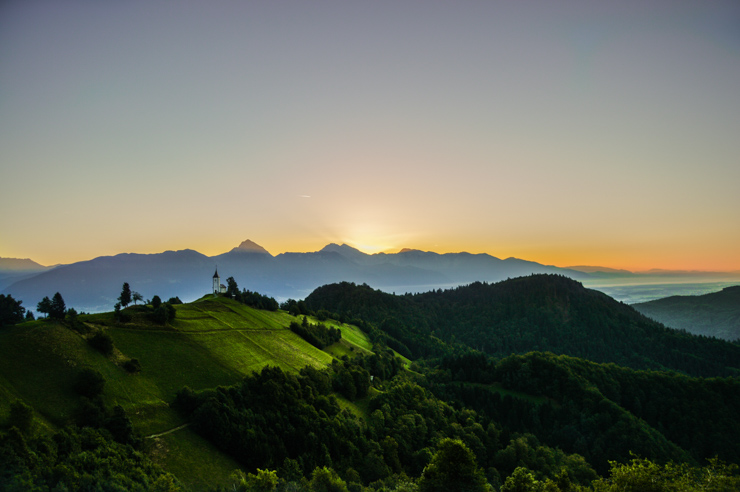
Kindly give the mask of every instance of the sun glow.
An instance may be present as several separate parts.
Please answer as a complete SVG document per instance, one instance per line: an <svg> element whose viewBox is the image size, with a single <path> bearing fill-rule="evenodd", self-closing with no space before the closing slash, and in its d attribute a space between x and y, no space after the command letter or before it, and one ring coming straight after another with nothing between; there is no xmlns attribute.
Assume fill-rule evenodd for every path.
<svg viewBox="0 0 740 492"><path fill-rule="evenodd" d="M398 252L391 246L385 245L371 244L359 242L352 241L348 240L346 243L356 249L368 254L374 254L384 252Z"/></svg>
<svg viewBox="0 0 740 492"><path fill-rule="evenodd" d="M351 225L343 236L342 241L350 246L368 254L374 254L384 252L396 252L403 247L410 238L406 235L402 235L395 232L391 232L388 228L381 225L367 223Z"/></svg>

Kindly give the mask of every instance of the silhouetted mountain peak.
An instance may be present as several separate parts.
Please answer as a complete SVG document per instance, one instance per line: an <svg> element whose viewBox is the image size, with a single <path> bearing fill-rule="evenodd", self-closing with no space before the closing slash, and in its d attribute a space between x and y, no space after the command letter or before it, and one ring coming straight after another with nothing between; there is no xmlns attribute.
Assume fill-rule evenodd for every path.
<svg viewBox="0 0 740 492"><path fill-rule="evenodd" d="M270 253L261 246L248 239L241 243L238 247L233 248L230 252L258 253L265 254L272 256Z"/></svg>
<svg viewBox="0 0 740 492"><path fill-rule="evenodd" d="M399 254L403 253L416 252L420 252L422 251L417 249L411 248L404 248L399 251Z"/></svg>
<svg viewBox="0 0 740 492"><path fill-rule="evenodd" d="M369 256L361 251L346 244L339 245L335 243L330 243L320 250L320 252L330 252L337 253L347 258L351 258L364 257Z"/></svg>
<svg viewBox="0 0 740 492"><path fill-rule="evenodd" d="M0 258L0 270L7 271L40 271L49 268L49 267L41 265L28 258L23 259L13 258Z"/></svg>

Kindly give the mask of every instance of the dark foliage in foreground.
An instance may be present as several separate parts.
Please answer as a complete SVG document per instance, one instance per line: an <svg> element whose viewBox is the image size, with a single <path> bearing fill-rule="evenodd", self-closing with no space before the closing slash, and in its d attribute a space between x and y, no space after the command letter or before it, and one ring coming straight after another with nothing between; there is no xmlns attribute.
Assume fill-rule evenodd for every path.
<svg viewBox="0 0 740 492"><path fill-rule="evenodd" d="M14 427L4 434L0 433L0 490L13 490L30 492L56 490L111 490L144 491L155 490L164 492L179 490L179 485L175 477L156 466L145 456L128 445L121 444L112 440L108 432L87 427L82 429L69 426L50 437L40 437L28 440Z"/></svg>
<svg viewBox="0 0 740 492"><path fill-rule="evenodd" d="M366 422L341 407L330 393L337 370L351 370L352 363L346 362L331 372L305 368L298 375L286 373L277 368L267 368L248 377L239 385L195 393L186 388L178 393L174 406L190 418L196 430L243 464L247 470L284 468L294 462L303 475L319 467L331 467L349 482L368 484L385 479L397 472L419 477L434 454L437 442L443 438L459 439L474 454L492 482L498 483L501 477L510 474L520 462L529 465L542 478L555 475L565 466L575 479L587 483L597 475L581 457L543 446L533 435L519 436L509 435L492 423L482 424L472 411L456 409L436 398L424 388L399 376L369 401L370 419Z"/></svg>
<svg viewBox="0 0 740 492"><path fill-rule="evenodd" d="M11 295L0 294L0 328L23 322L24 318L25 308L21 305L22 301L13 299Z"/></svg>

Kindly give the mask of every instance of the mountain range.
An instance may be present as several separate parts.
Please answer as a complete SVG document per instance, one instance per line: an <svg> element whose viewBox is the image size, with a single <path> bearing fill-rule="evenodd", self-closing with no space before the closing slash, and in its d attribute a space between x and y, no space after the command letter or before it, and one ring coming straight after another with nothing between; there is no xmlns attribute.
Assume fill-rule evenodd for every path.
<svg viewBox="0 0 740 492"><path fill-rule="evenodd" d="M555 273L589 284L626 278L634 280L636 273L596 267L563 268L515 258L500 259L487 254L455 253L442 254L406 248L397 253L366 254L345 244L330 244L316 252L272 254L251 240L246 240L228 252L210 257L190 249L152 254L125 253L47 268L29 260L0 259L0 291L23 301L26 309L33 309L42 298L60 291L67 305L81 311L96 312L110 310L120 293L123 282L127 282L146 299L156 295L165 298L177 296L186 302L196 299L211 290L213 272L217 269L223 283L229 277L234 277L239 287L283 300L290 298L304 298L314 289L325 284L343 281L368 284L386 292L421 292L471 283L476 281L495 282L524 275Z"/></svg>

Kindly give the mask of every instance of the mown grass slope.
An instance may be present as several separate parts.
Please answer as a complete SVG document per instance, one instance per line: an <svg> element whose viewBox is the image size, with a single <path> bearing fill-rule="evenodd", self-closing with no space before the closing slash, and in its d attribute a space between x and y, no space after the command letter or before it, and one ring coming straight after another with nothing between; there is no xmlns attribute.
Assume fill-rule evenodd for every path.
<svg viewBox="0 0 740 492"><path fill-rule="evenodd" d="M335 357L355 353L369 353L371 345L364 333L356 327L329 321L323 323L342 330L342 340L322 351L309 344L289 329L290 322L297 319L283 311L271 312L254 309L223 297L207 296L195 302L176 306L176 318L170 324L160 325L150 322L141 306L126 310L133 316L129 323L115 323L112 313L79 316L79 320L93 332L100 330L110 334L115 346L114 355L106 357L92 348L83 335L59 323L41 319L0 331L0 425L6 422L11 402L19 398L33 407L41 424L48 427L65 425L79 404L79 397L73 390L75 377L81 368L88 367L99 371L106 380L103 396L107 406L122 405L138 431L145 436L162 433L186 423L169 406L177 391L185 386L197 390L235 383L245 376L267 365L276 366L288 371L297 371L307 365L319 368L329 365ZM152 454L156 461L177 474L184 482L197 488L214 485L213 476L225 477L237 466L230 458L214 456L214 450L186 427L173 433L152 439ZM122 362L136 358L142 366L141 373L131 374L122 369ZM192 463L208 463L205 468Z"/></svg>

